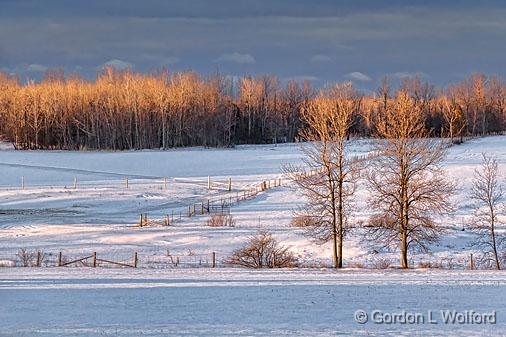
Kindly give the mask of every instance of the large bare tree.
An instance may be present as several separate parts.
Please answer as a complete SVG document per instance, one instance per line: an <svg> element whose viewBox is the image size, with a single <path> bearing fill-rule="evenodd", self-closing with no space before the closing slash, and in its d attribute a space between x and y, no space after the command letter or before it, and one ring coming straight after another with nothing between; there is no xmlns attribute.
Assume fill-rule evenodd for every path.
<svg viewBox="0 0 506 337"><path fill-rule="evenodd" d="M301 208L296 216L303 221L309 235L319 242L332 242L333 260L335 268L343 268L343 242L350 212L351 197L355 190L355 184L358 174L358 165L347 156L347 145L346 140L353 122L354 114L358 111L361 99L349 83L327 88L319 94L302 114L302 118L307 127L302 133L302 138L310 143L302 145L305 167L310 169L301 174L301 167L290 166L286 168L306 200L305 206Z"/></svg>
<svg viewBox="0 0 506 337"><path fill-rule="evenodd" d="M369 238L389 247L400 248L402 268L408 268L408 251L418 248L427 251L427 243L436 241L441 231L434 219L434 215L449 212L453 208L449 199L454 189L454 185L448 181L440 164L444 158L446 145L443 141L433 139L425 128L422 110L405 92L399 92L393 102L387 106L377 124L377 132L380 139L376 143L377 158L371 161L367 175L367 180L370 193L370 207L373 212L368 225Z"/></svg>
<svg viewBox="0 0 506 337"><path fill-rule="evenodd" d="M504 238L498 233L497 228L501 223L499 216L503 213L504 209L503 200L504 202L504 193L502 188L498 179L498 161L484 154L481 166L475 170L471 193L471 197L475 202L476 209L471 222L471 226L477 233L477 237L473 244L483 252L483 262L493 262L497 270L501 269L499 253L505 242Z"/></svg>

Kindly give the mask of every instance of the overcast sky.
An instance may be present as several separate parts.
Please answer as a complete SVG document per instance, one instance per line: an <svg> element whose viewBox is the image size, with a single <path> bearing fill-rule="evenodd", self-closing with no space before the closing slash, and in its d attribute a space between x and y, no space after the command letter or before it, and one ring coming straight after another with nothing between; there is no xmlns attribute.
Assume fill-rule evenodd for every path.
<svg viewBox="0 0 506 337"><path fill-rule="evenodd" d="M438 85L458 81L475 71L506 76L506 5L504 1L458 1L409 1L353 0L348 1L328 0L185 0L178 1L162 0L144 1L122 0L50 0L46 1L0 0L0 70L19 74L22 79L39 77L47 67L62 67L67 74L77 72L91 79L104 64L111 64L119 68L131 66L135 71L148 72L165 66L172 70L192 69L205 74L218 71L231 75L277 74L281 79L311 79L317 86L332 81L352 80L361 88L374 88L383 74L397 78L416 73Z"/></svg>

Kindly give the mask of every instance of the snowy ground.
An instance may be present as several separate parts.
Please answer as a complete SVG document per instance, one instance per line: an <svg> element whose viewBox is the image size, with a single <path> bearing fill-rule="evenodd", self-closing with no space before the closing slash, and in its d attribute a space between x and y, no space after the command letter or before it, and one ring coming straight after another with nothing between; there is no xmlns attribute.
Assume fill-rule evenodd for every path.
<svg viewBox="0 0 506 337"><path fill-rule="evenodd" d="M88 254L92 251L112 257L139 252L141 264L143 255L165 255L168 248L173 255L183 255L188 253L209 255L213 250L220 259L227 256L250 235L262 228L270 229L279 239L287 242L307 260L325 254L327 247L315 246L300 233L287 227L300 200L289 186L269 190L256 198L233 207L232 212L237 224L235 228L209 228L204 226L207 217L184 218L188 205L197 202L240 196L266 179L280 179L283 165L290 163L300 164L301 153L298 144L274 146L242 146L235 149L192 149L164 151L97 152L29 151L0 151L0 260L16 253L19 248L40 249L48 253L62 251L66 254ZM171 227L134 228L140 213L148 213L149 218L161 222L164 216L175 214L176 220L182 211L183 221ZM353 141L352 155L364 155L370 148L370 140ZM207 176L211 176L213 190L207 191ZM232 192L227 192L227 180L232 178ZM77 178L77 190L73 188L73 178ZM127 175L129 179L129 188L124 187ZM26 188L20 188L23 179ZM163 185L167 177L167 187Z"/></svg>
<svg viewBox="0 0 506 337"><path fill-rule="evenodd" d="M330 262L330 246L313 244L300 230L289 227L293 212L303 200L285 183L231 208L237 225L232 228L212 228L205 226L206 216L187 218L169 227L153 226L142 228L135 227L140 213L148 212L150 219L161 220L164 215L183 210L191 203L241 194L265 180L280 178L283 164L300 162L301 154L297 145L242 146L235 149L188 149L164 151L99 152L15 151L3 143L0 153L0 262L15 258L18 249L42 250L53 259L60 250L67 257L81 257L97 251L98 256L130 263L134 251L138 252L140 269L82 268L0 268L0 336L43 336L238 335L402 335L422 334L429 335L492 335L505 330L506 298L504 273L483 271L463 272L472 249L468 246L473 236L465 227L473 208L468 197L473 171L480 162L482 151L492 154L499 160L502 178L506 171L506 137L487 137L451 147L444 165L459 187L455 202L458 207L454 216L441 219L445 235L440 243L432 246L430 254L413 254L412 264L429 261L442 263L456 271L421 270L405 272L394 270L379 271L355 269L337 273L327 269L256 271L223 268L221 261L259 229L268 229L285 245L290 247L306 267L327 266ZM497 325L399 325L357 324L352 316L357 309L371 310L427 312L447 309L484 311L497 310ZM373 266L386 259L398 266L398 253L386 251L365 239L357 229L345 241L345 263L349 266ZM219 268L174 268L150 269L150 261L168 261L167 252L195 264L208 265L211 252L216 252ZM357 221L365 221L371 212L367 207L367 192L361 188L357 195L355 214ZM353 140L351 155L363 155L371 149L371 140ZM212 177L213 190L207 191L207 175ZM232 178L232 192L227 192L227 179ZM125 179L128 175L130 188L125 189ZM77 190L73 189L73 179L77 177ZM21 189L22 176L26 187Z"/></svg>
<svg viewBox="0 0 506 337"><path fill-rule="evenodd" d="M260 229L269 229L281 241L292 248L306 265L317 266L329 264L330 249L328 245L316 245L305 237L300 230L289 227L293 212L301 203L300 197L287 185L267 191L253 200L242 202L231 208L236 222L236 228L211 228L204 226L207 217L192 217L169 227L136 228L140 213L148 213L149 217L161 223L164 215L186 213L189 203L240 195L264 180L281 178L281 167L288 163L300 163L301 153L297 144L286 145L244 146L233 149L207 149L197 148L167 151L91 152L39 151L0 150L0 260L11 257L21 248L42 250L47 253L82 254L87 255L93 251L122 259L136 251L140 254L141 262L146 261L146 256L165 256L168 249L173 255L208 255L215 251L219 259L229 255L231 251ZM466 264L472 250L469 246L471 235L465 228L472 210L468 194L473 171L480 162L482 152L489 152L498 158L503 177L506 158L506 137L498 136L474 140L451 148L445 162L450 177L456 181L459 189L455 199L457 210L451 217L441 219L445 233L441 242L433 246L430 254L413 255L412 265L429 261L459 268ZM388 252L366 241L359 230L347 238L344 262L354 265L372 265L387 258L397 265L397 253ZM367 207L367 193L363 188L358 190L355 208L356 221L366 221L371 212ZM353 140L350 155L363 155L371 149L371 140ZM207 176L212 176L213 190L207 191ZM228 193L226 186L228 178L232 178L232 191ZM77 190L73 189L73 179L77 177ZM129 188L125 189L125 179L129 176ZM21 189L21 177L24 177L25 189Z"/></svg>
<svg viewBox="0 0 506 337"><path fill-rule="evenodd" d="M231 336L409 336L502 336L506 330L506 280L503 273L492 272L408 271L366 271L350 270L335 272L327 270L287 270L249 271L241 269L118 270L102 269L58 269L54 268L22 269L6 268L0 271L0 336L214 336L218 335ZM444 323L441 310L454 310L462 314L467 310L482 314L495 312L496 324ZM390 314L403 313L422 315L424 319L415 324L378 324ZM364 310L368 315L368 323L358 324L354 317L356 310ZM429 323L429 310L437 323ZM374 311L380 311L382 316L371 317Z"/></svg>

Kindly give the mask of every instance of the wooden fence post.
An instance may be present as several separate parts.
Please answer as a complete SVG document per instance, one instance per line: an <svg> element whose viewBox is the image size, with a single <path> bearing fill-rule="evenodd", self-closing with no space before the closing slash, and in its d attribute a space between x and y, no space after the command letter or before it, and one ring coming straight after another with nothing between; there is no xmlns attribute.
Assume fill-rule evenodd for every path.
<svg viewBox="0 0 506 337"><path fill-rule="evenodd" d="M139 227L143 227L143 215L141 212L140 217Z"/></svg>
<svg viewBox="0 0 506 337"><path fill-rule="evenodd" d="M58 257L58 266L60 267L62 264L62 252L59 252Z"/></svg>
<svg viewBox="0 0 506 337"><path fill-rule="evenodd" d="M21 178L22 191L23 190L25 189L25 180L23 175Z"/></svg>
<svg viewBox="0 0 506 337"><path fill-rule="evenodd" d="M147 226L148 224L148 222L147 213L144 213L144 217L143 226Z"/></svg>
<svg viewBox="0 0 506 337"><path fill-rule="evenodd" d="M73 189L76 190L77 188L77 177L74 177L74 182Z"/></svg>
<svg viewBox="0 0 506 337"><path fill-rule="evenodd" d="M228 191L231 191L232 187L232 182L231 178L228 178Z"/></svg>
<svg viewBox="0 0 506 337"><path fill-rule="evenodd" d="M36 265L37 267L41 267L41 253L39 250L37 253L37 261Z"/></svg>
<svg viewBox="0 0 506 337"><path fill-rule="evenodd" d="M136 268L137 268L138 256L136 251L134 254L133 263L133 267Z"/></svg>
<svg viewBox="0 0 506 337"><path fill-rule="evenodd" d="M208 190L211 190L211 178L212 177L208 176Z"/></svg>
<svg viewBox="0 0 506 337"><path fill-rule="evenodd" d="M470 254L470 270L473 270L474 266L473 261L473 254Z"/></svg>
<svg viewBox="0 0 506 337"><path fill-rule="evenodd" d="M188 217L191 217L191 207L189 204L188 209Z"/></svg>
<svg viewBox="0 0 506 337"><path fill-rule="evenodd" d="M168 178L164 177L164 188L166 191L167 187L167 179Z"/></svg>
<svg viewBox="0 0 506 337"><path fill-rule="evenodd" d="M97 253L95 252L93 252L93 267L95 268L97 264Z"/></svg>
<svg viewBox="0 0 506 337"><path fill-rule="evenodd" d="M170 224L169 219L169 215L166 215L165 220L165 226L169 226Z"/></svg>
<svg viewBox="0 0 506 337"><path fill-rule="evenodd" d="M216 264L216 253L214 252L212 252L212 268L215 268Z"/></svg>
<svg viewBox="0 0 506 337"><path fill-rule="evenodd" d="M201 206L201 213L203 216L204 212L204 204L202 201Z"/></svg>
<svg viewBox="0 0 506 337"><path fill-rule="evenodd" d="M126 176L125 179L125 186L127 190L129 187L129 183L128 176Z"/></svg>

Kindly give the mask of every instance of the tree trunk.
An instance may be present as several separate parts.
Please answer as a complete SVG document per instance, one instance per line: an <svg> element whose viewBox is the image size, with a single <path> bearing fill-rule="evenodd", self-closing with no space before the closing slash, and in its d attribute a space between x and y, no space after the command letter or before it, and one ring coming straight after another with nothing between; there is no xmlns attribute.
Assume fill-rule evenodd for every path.
<svg viewBox="0 0 506 337"><path fill-rule="evenodd" d="M409 222L408 213L408 207L407 184L403 184L402 188L401 197L401 201L402 205L400 214L401 216L401 257L401 261L402 269L408 269L408 257L407 259L408 251L408 244L407 240L408 228L408 220Z"/></svg>
<svg viewBox="0 0 506 337"><path fill-rule="evenodd" d="M338 201L338 230L337 228L338 236L338 263L337 268L342 268L343 260L343 205L343 190L342 192L343 186L343 182L341 178L339 182Z"/></svg>
<svg viewBox="0 0 506 337"><path fill-rule="evenodd" d="M343 154L342 144L340 144L338 163L339 167L338 187L338 230L337 228L338 236L338 263L337 268L342 268L343 260L343 223L344 219L343 214L343 183L344 179L343 172L343 159L342 152Z"/></svg>
<svg viewBox="0 0 506 337"><path fill-rule="evenodd" d="M327 176L331 191L330 196L332 223L331 233L332 239L333 256L334 268L340 268L339 265L338 247L337 236L336 220L337 214L336 215L335 197L332 178L332 173L330 168L328 168Z"/></svg>
<svg viewBox="0 0 506 337"><path fill-rule="evenodd" d="M493 208L490 205L491 217L491 231L493 251L496 267L497 270L500 270L500 263L499 259L498 254L496 243L495 230L495 223L494 218L495 216Z"/></svg>

